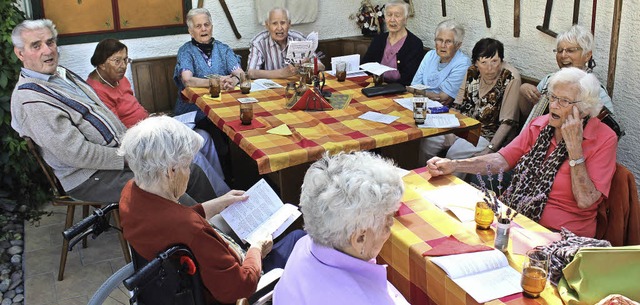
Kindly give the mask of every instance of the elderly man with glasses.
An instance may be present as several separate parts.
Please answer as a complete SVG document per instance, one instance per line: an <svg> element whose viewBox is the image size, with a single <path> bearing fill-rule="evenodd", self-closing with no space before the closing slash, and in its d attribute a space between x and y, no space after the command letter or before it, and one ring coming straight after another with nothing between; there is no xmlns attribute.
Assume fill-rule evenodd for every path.
<svg viewBox="0 0 640 305"><path fill-rule="evenodd" d="M497 152L467 159L453 160L435 157L426 162L429 172L434 176L458 172L487 174L489 167L493 172L513 170L511 184L502 201L524 215L552 230L559 230L563 227L580 236L594 237L596 228L596 217L598 206L609 194L612 178L616 168L617 137L613 131L596 117L602 107L602 101L598 95L600 84L595 76L577 68L571 67L562 69L550 77L547 96L549 100L549 114L538 117L531 122L520 135L509 144Z"/></svg>

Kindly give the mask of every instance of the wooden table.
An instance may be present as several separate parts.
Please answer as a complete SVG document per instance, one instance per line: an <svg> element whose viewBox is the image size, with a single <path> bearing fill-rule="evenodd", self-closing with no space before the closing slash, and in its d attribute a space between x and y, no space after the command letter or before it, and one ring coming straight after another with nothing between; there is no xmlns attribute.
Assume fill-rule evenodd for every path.
<svg viewBox="0 0 640 305"><path fill-rule="evenodd" d="M368 80L337 82L333 76L327 76L326 90L336 93L349 94L352 98L350 105L343 110L319 111L294 111L285 109L284 88L258 91L245 95L238 90L221 93L219 100L205 97L208 92L207 88L186 88L182 93L185 98L197 104L214 124L220 128L237 146L232 145L232 159L241 169L234 168L234 173L242 176L254 174L269 175L280 188L280 195L284 201L297 203L302 178L310 163L318 159L326 152L335 153L340 152L378 149L385 155L394 158L399 165L408 168L417 168L418 145L421 138L449 133L454 133L476 143L480 134L480 123L474 119L459 115L461 127L448 129L417 128L412 117L412 112L395 103L392 98L403 97L411 97L409 93L397 96L381 96L369 98L361 94L361 89L369 84ZM238 130L239 109L237 98L253 97L260 101L254 105L254 128L246 130ZM358 116L368 111L372 111L399 116L398 120L388 125L359 119ZM288 136L268 134L266 131L286 123L294 135ZM285 84L287 80L276 80L281 84Z"/></svg>
<svg viewBox="0 0 640 305"><path fill-rule="evenodd" d="M487 230L476 230L474 221L462 223L448 212L444 212L424 199L419 193L439 187L466 183L452 175L439 177L429 180L430 176L425 168L419 168L404 177L405 191L402 204L395 219L390 236L378 257L378 263L388 264L388 278L411 304L437 304L441 305L458 304L476 304L478 303L449 278L443 270L431 262L429 257L421 255L426 251L432 248L429 243L452 235L462 242L472 245L483 244L493 247L495 228ZM491 301L487 304L563 304L554 286L549 284L538 299L527 299L520 293ZM528 231L545 233L550 231L524 216L520 215L514 219L514 226L522 227ZM521 272L524 256L512 252L513 241L510 240L507 257L511 266Z"/></svg>

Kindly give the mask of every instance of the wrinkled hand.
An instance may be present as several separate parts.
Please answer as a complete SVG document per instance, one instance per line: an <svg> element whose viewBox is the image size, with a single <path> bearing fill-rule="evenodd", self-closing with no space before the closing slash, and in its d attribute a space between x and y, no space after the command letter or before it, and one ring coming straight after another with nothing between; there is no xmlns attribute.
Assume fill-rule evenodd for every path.
<svg viewBox="0 0 640 305"><path fill-rule="evenodd" d="M453 173L455 169L455 164L449 159L437 157L434 157L427 161L427 169L433 178L434 177Z"/></svg>
<svg viewBox="0 0 640 305"><path fill-rule="evenodd" d="M264 259L268 253L272 250L273 242L273 240L271 234L263 234L263 235L257 238L256 239L251 246L257 248L261 251L261 255Z"/></svg>
<svg viewBox="0 0 640 305"><path fill-rule="evenodd" d="M230 91L228 90L233 90L239 82L238 78L230 76L223 76L221 79L222 85L222 89L225 90Z"/></svg>
<svg viewBox="0 0 640 305"><path fill-rule="evenodd" d="M239 190L232 190L227 193L215 199L217 202L225 208L234 203L247 200L250 197L247 195L245 195L245 191Z"/></svg>
<svg viewBox="0 0 640 305"><path fill-rule="evenodd" d="M562 137L565 142L567 146L567 151L569 152L569 156L573 158L577 158L582 157L583 124L582 123L583 119L580 115L578 108L574 105L572 110L572 114L568 114L567 118L561 127Z"/></svg>
<svg viewBox="0 0 640 305"><path fill-rule="evenodd" d="M298 74L298 70L294 65L288 64L286 66L280 69L281 74L283 78L286 78L294 76Z"/></svg>
<svg viewBox="0 0 640 305"><path fill-rule="evenodd" d="M522 84L520 87L520 92L523 97L529 102L532 104L536 104L539 100L541 98L541 94L536 87L530 84Z"/></svg>

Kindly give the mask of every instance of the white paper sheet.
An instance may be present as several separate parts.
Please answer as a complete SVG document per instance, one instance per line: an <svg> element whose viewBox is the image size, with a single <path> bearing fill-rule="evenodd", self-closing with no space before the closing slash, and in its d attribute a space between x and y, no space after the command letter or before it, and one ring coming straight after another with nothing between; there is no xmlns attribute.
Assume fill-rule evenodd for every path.
<svg viewBox="0 0 640 305"><path fill-rule="evenodd" d="M374 62L369 62L371 63L367 63L360 65L360 69L361 68L366 71L376 75L380 75L388 71L396 70L398 69L393 68Z"/></svg>
<svg viewBox="0 0 640 305"><path fill-rule="evenodd" d="M313 49L313 41L289 41L287 51L286 58L289 62L296 63L301 63L304 59L309 58L311 54L314 50Z"/></svg>
<svg viewBox="0 0 640 305"><path fill-rule="evenodd" d="M427 114L425 119L425 123L417 126L420 128L454 128L460 126L460 123L455 114L442 113L444 114Z"/></svg>
<svg viewBox="0 0 640 305"><path fill-rule="evenodd" d="M482 200L482 193L477 189L467 184L457 184L457 185L438 187L437 189L421 191L420 194L426 200L435 205L444 211L450 210L461 222L473 221L475 217L475 206L478 201Z"/></svg>
<svg viewBox="0 0 640 305"><path fill-rule="evenodd" d="M279 88L284 88L281 85L271 80L267 79L256 79L251 83L251 87L250 92L252 92L270 89Z"/></svg>
<svg viewBox="0 0 640 305"><path fill-rule="evenodd" d="M399 118L398 116L389 115L371 111L369 111L358 117L361 119L387 124L391 123Z"/></svg>
<svg viewBox="0 0 640 305"><path fill-rule="evenodd" d="M195 123L196 111L191 111L193 112L190 112L179 115L172 117L180 122L181 122L187 126L192 129L195 127Z"/></svg>
<svg viewBox="0 0 640 305"><path fill-rule="evenodd" d="M242 98L238 98L237 100L241 103L255 103L259 101L255 98L251 97L244 97Z"/></svg>
<svg viewBox="0 0 640 305"><path fill-rule="evenodd" d="M409 97L411 98L403 98L393 99L394 101L402 106L407 109L413 111L413 98ZM427 102L427 107L431 108L436 107L442 107L443 105L439 102L431 100L425 97L424 97Z"/></svg>
<svg viewBox="0 0 640 305"><path fill-rule="evenodd" d="M331 58L331 64L332 68L331 72L335 75L335 62L342 61L346 63L346 66L347 76L349 76L349 72L357 72L359 71L360 61L360 54L352 54L354 55L349 55L334 57Z"/></svg>

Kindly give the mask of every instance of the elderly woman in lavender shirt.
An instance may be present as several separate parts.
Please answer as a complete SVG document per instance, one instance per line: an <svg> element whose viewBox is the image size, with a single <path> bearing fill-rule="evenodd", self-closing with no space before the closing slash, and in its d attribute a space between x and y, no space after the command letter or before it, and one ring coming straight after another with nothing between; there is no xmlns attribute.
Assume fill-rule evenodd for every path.
<svg viewBox="0 0 640 305"><path fill-rule="evenodd" d="M391 162L368 152L358 152L349 154L342 154L332 157L326 156L312 165L305 176L301 194L300 206L303 213L305 226L308 236L301 238L296 244L274 293L274 304L408 304L401 294L387 280L386 267L376 264L375 258L390 235L394 214L399 207L404 188L402 179Z"/></svg>

